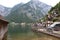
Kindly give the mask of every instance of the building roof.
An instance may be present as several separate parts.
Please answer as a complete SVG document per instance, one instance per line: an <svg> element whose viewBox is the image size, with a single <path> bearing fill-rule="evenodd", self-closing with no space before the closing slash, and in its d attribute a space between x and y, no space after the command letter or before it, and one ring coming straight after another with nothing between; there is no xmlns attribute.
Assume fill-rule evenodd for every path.
<svg viewBox="0 0 60 40"><path fill-rule="evenodd" d="M4 19L4 17L0 15L0 21L2 21L8 23L8 21Z"/></svg>

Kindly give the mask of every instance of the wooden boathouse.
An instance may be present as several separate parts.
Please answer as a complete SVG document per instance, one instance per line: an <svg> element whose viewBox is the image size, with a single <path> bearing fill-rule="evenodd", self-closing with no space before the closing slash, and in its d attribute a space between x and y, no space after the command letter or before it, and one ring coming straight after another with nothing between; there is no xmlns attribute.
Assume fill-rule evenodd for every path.
<svg viewBox="0 0 60 40"><path fill-rule="evenodd" d="M8 27L7 26L8 22L0 15L0 40L7 40L7 33Z"/></svg>

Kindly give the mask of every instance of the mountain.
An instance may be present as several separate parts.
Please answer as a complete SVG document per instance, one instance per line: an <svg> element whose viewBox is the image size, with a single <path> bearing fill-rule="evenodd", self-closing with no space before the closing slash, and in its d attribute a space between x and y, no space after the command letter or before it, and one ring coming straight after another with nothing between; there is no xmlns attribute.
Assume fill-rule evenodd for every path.
<svg viewBox="0 0 60 40"><path fill-rule="evenodd" d="M14 11L24 4L25 3L21 3L19 4L14 6L11 10L11 12Z"/></svg>
<svg viewBox="0 0 60 40"><path fill-rule="evenodd" d="M0 15L5 16L7 16L10 12L11 8L3 7L5 6L0 5Z"/></svg>
<svg viewBox="0 0 60 40"><path fill-rule="evenodd" d="M25 21L31 22L37 20L42 17L46 15L50 9L52 7L48 5L37 0L38 1L34 0L29 1L28 3L24 4L20 5L22 4L18 4L17 6L13 7L13 9L12 9L10 14L6 17L9 21L20 22L27 22Z"/></svg>

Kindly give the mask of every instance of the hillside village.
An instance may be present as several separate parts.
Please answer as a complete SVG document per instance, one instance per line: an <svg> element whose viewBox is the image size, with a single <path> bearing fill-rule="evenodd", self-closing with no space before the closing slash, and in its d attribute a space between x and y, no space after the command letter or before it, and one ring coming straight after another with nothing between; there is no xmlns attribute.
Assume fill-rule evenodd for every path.
<svg viewBox="0 0 60 40"><path fill-rule="evenodd" d="M37 23L35 23L34 27L33 27L33 29L36 29L37 31L43 32L43 33L46 33L46 34L52 35L57 37L60 37L60 36L59 36L60 35L60 9L59 8L60 8L60 2L56 5L55 7L51 8L51 10L48 12L48 14L37 22ZM57 5L59 5L58 7ZM57 35L58 33L59 35ZM37 28L37 29L36 28ZM50 33L51 33L51 34Z"/></svg>

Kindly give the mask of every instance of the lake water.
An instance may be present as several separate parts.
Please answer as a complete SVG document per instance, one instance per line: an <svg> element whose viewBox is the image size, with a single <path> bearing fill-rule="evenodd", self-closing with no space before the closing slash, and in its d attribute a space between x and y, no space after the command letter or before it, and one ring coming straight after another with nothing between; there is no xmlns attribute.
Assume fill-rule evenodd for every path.
<svg viewBox="0 0 60 40"><path fill-rule="evenodd" d="M8 32L8 40L60 40L59 38L57 38L47 35L41 33L37 33L30 31L26 32L19 33L21 32L17 33L13 33L9 34ZM29 29L27 28L26 26L27 30ZM14 28L14 30L15 30L15 29ZM25 29L24 28L24 30L25 30ZM12 31L12 30L11 29L11 31Z"/></svg>
<svg viewBox="0 0 60 40"><path fill-rule="evenodd" d="M50 36L40 33L39 34L31 32L27 33L22 33L18 34L8 35L8 40L60 40L60 39Z"/></svg>

